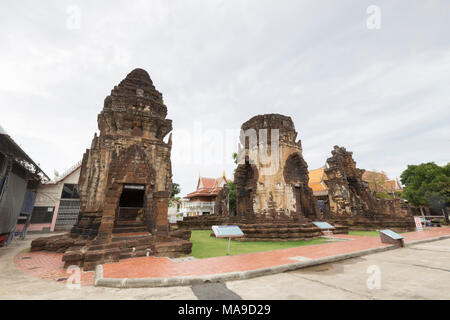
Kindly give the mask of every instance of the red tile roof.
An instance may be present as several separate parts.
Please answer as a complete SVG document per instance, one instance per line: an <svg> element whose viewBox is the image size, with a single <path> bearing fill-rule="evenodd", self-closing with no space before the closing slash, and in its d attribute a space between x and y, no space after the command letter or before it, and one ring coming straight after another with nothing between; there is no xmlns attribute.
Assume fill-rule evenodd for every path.
<svg viewBox="0 0 450 320"><path fill-rule="evenodd" d="M223 176L218 178L214 178L200 177L199 178L196 191L190 193L185 197L187 198L191 198L199 196L215 196L222 190L223 186L223 184L228 183L228 181L225 176L225 174L223 174Z"/></svg>
<svg viewBox="0 0 450 320"><path fill-rule="evenodd" d="M325 183L324 184L324 179L326 179L326 175L324 171L325 170L325 166L322 167L314 170L309 171L309 181L308 186L312 189L315 196L320 196L329 194L328 193L328 189Z"/></svg>

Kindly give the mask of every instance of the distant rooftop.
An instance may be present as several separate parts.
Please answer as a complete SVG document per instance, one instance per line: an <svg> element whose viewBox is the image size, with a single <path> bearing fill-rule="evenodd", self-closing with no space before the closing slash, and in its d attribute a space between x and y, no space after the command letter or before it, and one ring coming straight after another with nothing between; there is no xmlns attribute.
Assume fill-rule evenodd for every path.
<svg viewBox="0 0 450 320"><path fill-rule="evenodd" d="M309 171L309 181L308 185L312 190L315 196L319 196L326 195L328 194L328 190L326 184L325 185L324 181L326 178L325 170L326 166L323 166L323 167Z"/></svg>
<svg viewBox="0 0 450 320"><path fill-rule="evenodd" d="M213 178L203 177L199 176L197 187L196 191L190 193L185 197L188 198L192 198L198 196L215 196L222 190L224 183L225 185L228 181L226 177L224 172L222 176L218 178Z"/></svg>

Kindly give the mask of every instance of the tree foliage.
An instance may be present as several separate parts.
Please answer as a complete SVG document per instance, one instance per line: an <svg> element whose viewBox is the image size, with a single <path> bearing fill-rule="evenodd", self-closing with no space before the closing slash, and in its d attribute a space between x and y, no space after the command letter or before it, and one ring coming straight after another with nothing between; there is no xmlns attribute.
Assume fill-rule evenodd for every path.
<svg viewBox="0 0 450 320"><path fill-rule="evenodd" d="M403 191L403 197L409 201L412 205L417 206L423 205L432 207L438 209L444 208L450 204L450 163L444 166L439 166L433 162L416 165L408 165L407 169L401 174L401 181L405 187Z"/></svg>
<svg viewBox="0 0 450 320"><path fill-rule="evenodd" d="M229 210L231 214L234 214L236 211L236 186L234 182L228 182L229 192Z"/></svg>
<svg viewBox="0 0 450 320"><path fill-rule="evenodd" d="M180 185L177 183L172 183L172 191L168 203L170 208L173 204L173 201L176 200L181 200L179 199L181 198L176 196L181 192Z"/></svg>
<svg viewBox="0 0 450 320"><path fill-rule="evenodd" d="M229 210L231 214L237 213L236 212L236 187L235 183L231 181L232 182L228 182L229 192ZM234 162L237 166L238 160L238 155L237 153L233 153L232 156ZM236 169L234 169L234 176L236 172Z"/></svg>
<svg viewBox="0 0 450 320"><path fill-rule="evenodd" d="M178 183L172 183L172 188L171 197L172 199L176 197L181 191L180 186Z"/></svg>
<svg viewBox="0 0 450 320"><path fill-rule="evenodd" d="M367 173L366 178L366 182L367 180L370 189L377 192L385 192L385 184L388 179L386 173L383 171L379 172L373 171L369 172L365 172Z"/></svg>

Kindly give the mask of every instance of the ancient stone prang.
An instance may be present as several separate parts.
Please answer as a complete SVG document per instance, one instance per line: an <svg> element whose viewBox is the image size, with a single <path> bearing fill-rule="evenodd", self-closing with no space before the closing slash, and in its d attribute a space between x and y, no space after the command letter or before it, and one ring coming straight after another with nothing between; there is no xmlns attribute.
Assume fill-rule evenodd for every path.
<svg viewBox="0 0 450 320"><path fill-rule="evenodd" d="M370 211L374 213L379 211L379 205L371 190L369 188L366 182L362 180L363 170L356 167L356 163L353 159L352 152L348 152L345 148L336 146L332 152L332 157L327 159L328 168L324 169L327 179L324 181L328 188L330 197L329 200L330 212L337 215L344 214L363 214Z"/></svg>
<svg viewBox="0 0 450 320"><path fill-rule="evenodd" d="M138 255L163 255L176 256L182 253L189 253L192 245L188 240L190 235L185 232L169 233L168 222L168 202L172 187L171 150L172 141L170 135L167 142L163 140L172 129L172 121L166 118L167 110L160 92L156 90L147 72L142 69L135 69L106 97L103 109L98 117L99 135L95 134L92 144L83 157L79 182L79 191L81 204L78 221L71 230L70 237L48 240L40 239L32 244L32 251L40 248L66 250L63 259L67 265L76 264L91 270L98 263L109 262Z"/></svg>
<svg viewBox="0 0 450 320"><path fill-rule="evenodd" d="M118 223L132 219L136 220L137 208L143 208L146 230L155 235L167 235L168 231L167 211L171 187L171 136L167 144L163 139L172 129L172 122L166 118L167 109L163 102L161 93L156 90L147 72L141 69L135 69L117 86L105 100L103 109L98 117L99 136L95 135L90 150L87 150L83 158L79 186L81 204L79 220L71 232L71 236L92 239L96 238L96 243L107 243L111 240L114 228Z"/></svg>
<svg viewBox="0 0 450 320"><path fill-rule="evenodd" d="M390 228L398 230L414 230L414 224L410 206L401 199L377 199L375 192L369 189L368 183L361 178L365 170L357 168L351 152L347 151L344 147L335 146L331 157L327 159L328 168L325 169L326 178L324 181L328 189L328 202L324 204L324 215L331 223L339 223L348 226L352 229L365 230L363 229L371 230L381 228Z"/></svg>
<svg viewBox="0 0 450 320"><path fill-rule="evenodd" d="M314 197L312 191L308 186L308 167L302 155L301 140L296 141L297 133L291 118L277 114L258 115L244 123L241 128L241 143L242 147L239 151L239 164L236 171L235 178L237 197L237 215L244 217L248 220L289 220L297 222L301 222L319 218L320 212L317 201Z"/></svg>
<svg viewBox="0 0 450 320"><path fill-rule="evenodd" d="M209 229L214 225L232 224L240 226L245 236L234 240L241 241L290 241L308 239L321 236L321 230L311 222L322 218L317 201L308 185L309 178L307 165L302 155L302 148L300 140L296 141L297 133L290 117L277 114L257 115L243 124L241 128L241 148L238 154L238 166L235 173L234 183L236 184L236 216L230 214L226 211L224 202L225 194L219 197L216 202L216 214L211 216L186 217L177 223L180 230ZM349 228L337 226L336 233L347 233Z"/></svg>

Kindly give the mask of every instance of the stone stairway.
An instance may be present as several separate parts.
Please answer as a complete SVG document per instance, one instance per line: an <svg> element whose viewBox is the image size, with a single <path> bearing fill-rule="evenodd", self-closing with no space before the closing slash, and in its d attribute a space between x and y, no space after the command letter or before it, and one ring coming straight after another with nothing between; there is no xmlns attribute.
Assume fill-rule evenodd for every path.
<svg viewBox="0 0 450 320"><path fill-rule="evenodd" d="M112 242L114 243L121 242L120 251L120 259L123 259L135 257L141 257L151 255L152 251L153 238L142 221L131 220L127 221L117 221L114 226L113 231L112 238Z"/></svg>
<svg viewBox="0 0 450 320"><path fill-rule="evenodd" d="M113 230L113 236L116 235L122 234L143 233L148 233L147 227L146 227L142 221L119 221L115 223Z"/></svg>

